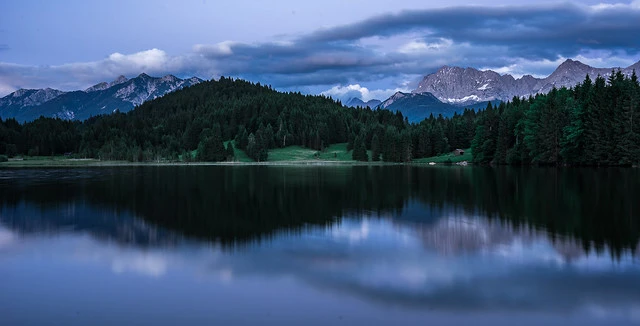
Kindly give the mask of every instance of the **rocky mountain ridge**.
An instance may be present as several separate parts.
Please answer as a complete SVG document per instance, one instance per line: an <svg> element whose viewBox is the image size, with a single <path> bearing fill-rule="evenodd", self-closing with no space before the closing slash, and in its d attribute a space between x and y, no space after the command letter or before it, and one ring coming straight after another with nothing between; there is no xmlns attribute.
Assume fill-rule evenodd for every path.
<svg viewBox="0 0 640 326"><path fill-rule="evenodd" d="M640 69L640 61L626 68L615 67L611 68L595 68L575 60L568 59L564 62L551 74L544 78L537 78L530 75L526 75L517 79L508 74L503 75L491 70L480 70L473 68L467 68L444 66L434 73L425 76L412 93L431 93L442 102L460 105L464 105L493 100L508 101L515 96L524 97L538 93L547 93L554 87L572 87L583 81L588 74L592 80L599 75L606 78L613 71L621 70L626 75L631 75L634 70Z"/></svg>
<svg viewBox="0 0 640 326"><path fill-rule="evenodd" d="M348 100L345 105L348 107L367 107L374 108L381 104L381 101L377 99L372 99L368 101L364 102L362 99L355 97Z"/></svg>
<svg viewBox="0 0 640 326"><path fill-rule="evenodd" d="M128 79L124 76L120 76L110 83L102 82L83 90L66 92L49 88L43 89L20 89L0 99L0 118L15 118L19 121L31 121L41 116L50 117L56 117L64 119L86 119L92 116L111 113L115 111L126 112L143 103L179 89L200 83L202 80L196 77L181 79L172 75L161 77L152 77L144 73L134 78Z"/></svg>

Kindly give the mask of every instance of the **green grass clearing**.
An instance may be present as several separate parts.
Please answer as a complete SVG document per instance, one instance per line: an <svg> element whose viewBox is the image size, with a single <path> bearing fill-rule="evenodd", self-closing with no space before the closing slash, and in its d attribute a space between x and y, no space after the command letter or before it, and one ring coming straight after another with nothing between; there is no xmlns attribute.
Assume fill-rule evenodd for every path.
<svg viewBox="0 0 640 326"><path fill-rule="evenodd" d="M455 163L464 161L471 162L472 160L472 152L470 148L464 150L464 154L459 156L454 154L452 152L437 156L425 158L416 159L411 162L418 163L428 163L432 162L439 163L444 163L448 162Z"/></svg>
<svg viewBox="0 0 640 326"><path fill-rule="evenodd" d="M320 152L319 158L322 160L337 161L353 161L352 156L352 151L347 151L347 143L339 143L337 144L333 144L327 147L324 151ZM370 152L369 155L370 157Z"/></svg>
<svg viewBox="0 0 640 326"><path fill-rule="evenodd" d="M290 161L311 160L315 159L314 155L318 152L317 151L299 146L290 146L283 148L278 148L269 150L268 155L268 161L278 162L279 161Z"/></svg>
<svg viewBox="0 0 640 326"><path fill-rule="evenodd" d="M283 148L273 149L269 150L268 161L272 162L291 161L302 161L311 160L330 161L351 162L355 162L352 158L352 151L347 151L347 143L340 143L336 144L333 144L327 147L323 151L319 151L299 146L291 146ZM368 152L369 158L371 155L370 150Z"/></svg>

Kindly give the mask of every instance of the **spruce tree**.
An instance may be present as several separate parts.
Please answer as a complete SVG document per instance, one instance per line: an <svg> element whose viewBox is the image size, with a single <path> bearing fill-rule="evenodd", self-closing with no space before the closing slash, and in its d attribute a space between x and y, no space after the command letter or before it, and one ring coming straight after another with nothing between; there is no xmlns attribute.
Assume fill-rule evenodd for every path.
<svg viewBox="0 0 640 326"><path fill-rule="evenodd" d="M352 154L352 159L358 161L368 161L368 157L364 140L362 136L357 136L355 139L354 144L354 148Z"/></svg>
<svg viewBox="0 0 640 326"><path fill-rule="evenodd" d="M380 161L380 144L379 139L377 133L373 135L371 143L371 149L372 155L371 160L375 162Z"/></svg>
<svg viewBox="0 0 640 326"><path fill-rule="evenodd" d="M208 161L215 162L224 161L226 158L226 150L222 142L219 138L215 136L205 138L198 147L197 159L200 161Z"/></svg>
<svg viewBox="0 0 640 326"><path fill-rule="evenodd" d="M226 151L226 160L229 161L234 161L235 157L235 154L232 142L230 140L227 144Z"/></svg>

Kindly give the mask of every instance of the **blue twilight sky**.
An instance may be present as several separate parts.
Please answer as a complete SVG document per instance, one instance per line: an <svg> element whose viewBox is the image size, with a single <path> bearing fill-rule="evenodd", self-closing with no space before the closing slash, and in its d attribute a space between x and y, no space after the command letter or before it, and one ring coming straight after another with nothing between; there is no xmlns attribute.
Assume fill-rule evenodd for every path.
<svg viewBox="0 0 640 326"><path fill-rule="evenodd" d="M156 76L171 74L181 77L215 78L221 75L237 77L272 85L278 89L327 94L342 99L357 95L366 100L373 98L384 99L395 91L413 89L420 78L444 65L491 69L518 77L525 74L544 77L565 59L572 58L597 67L628 66L640 60L640 0L604 3L600 1L559 2L487 0L470 2L457 0L331 0L315 1L281 0L276 1L242 0L225 1L203 0L168 1L164 0L110 1L63 0L8 0L0 2L0 97L17 89L50 87L65 90L82 89L99 82L113 80L119 75L134 77L143 72Z"/></svg>

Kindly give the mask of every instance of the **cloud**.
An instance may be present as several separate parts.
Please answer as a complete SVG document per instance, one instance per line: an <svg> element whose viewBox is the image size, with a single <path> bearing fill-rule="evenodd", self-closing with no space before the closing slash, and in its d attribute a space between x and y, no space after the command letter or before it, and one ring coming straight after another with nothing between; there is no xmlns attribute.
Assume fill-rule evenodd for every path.
<svg viewBox="0 0 640 326"><path fill-rule="evenodd" d="M144 69L157 69L163 67L169 59L165 52L154 48L150 50L136 53L131 55L124 55L120 53L113 53L108 57L107 61L117 66L134 67L141 67Z"/></svg>
<svg viewBox="0 0 640 326"><path fill-rule="evenodd" d="M434 42L429 43L423 40L413 40L401 46L398 52L403 53L409 54L414 53L427 53L435 51L440 51L449 48L453 45L452 40L442 38Z"/></svg>
<svg viewBox="0 0 640 326"><path fill-rule="evenodd" d="M325 91L321 92L321 94L340 100L344 102L355 97L359 98L366 102L372 99L377 99L382 101L399 91L407 92L411 90L406 88L382 89L371 90L358 84L353 84L346 86L335 86Z"/></svg>
<svg viewBox="0 0 640 326"><path fill-rule="evenodd" d="M598 6L590 7L564 3L559 5L483 7L477 6L455 7L436 9L403 11L399 13L378 16L353 24L318 31L307 36L306 39L318 42L351 41L372 36L384 36L389 37L411 31L420 31L429 36L450 39L457 43L467 42L473 45L505 45L511 54L536 59L555 57L559 55L576 55L583 48L622 49L636 54L640 49L640 37L636 32L640 26L640 11L632 5Z"/></svg>
<svg viewBox="0 0 640 326"><path fill-rule="evenodd" d="M233 54L232 46L240 44L235 42L230 41L227 41L212 45L202 44L196 44L193 49L197 53L201 53L213 58L218 57L222 57L229 56Z"/></svg>
<svg viewBox="0 0 640 326"><path fill-rule="evenodd" d="M47 67L49 71L53 73L74 75L86 80L94 76L98 75L104 78L115 76L122 74L127 75L136 75L143 72L151 74L166 74L174 71L181 72L198 70L199 65L196 58L188 55L182 56L170 56L163 51L156 48L131 54L113 53L103 60L85 63L74 63Z"/></svg>
<svg viewBox="0 0 640 326"><path fill-rule="evenodd" d="M131 76L144 72L157 75L171 73L184 77L195 75L205 78L222 75L244 78L281 88L322 86L328 92L343 92L340 88L330 90L337 85L360 85L370 90L378 89L380 93L394 89L398 85L371 86L380 80L389 80L409 75L426 75L445 65L496 69L496 71L518 75L531 74L541 76L549 74L561 59L572 58L603 66L629 65L638 60L640 48L640 1L627 4L600 4L591 6L571 3L517 6L470 6L417 10L408 10L375 16L352 24L324 28L285 40L250 43L246 42L226 41L213 44L196 44L189 53L172 56L157 48L130 54L114 53L101 60L92 62L38 67L0 63L0 92L21 87L39 87L52 86L69 89L84 87L113 78L121 74Z"/></svg>

